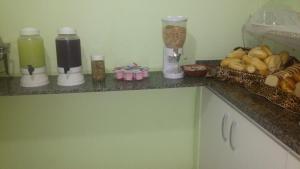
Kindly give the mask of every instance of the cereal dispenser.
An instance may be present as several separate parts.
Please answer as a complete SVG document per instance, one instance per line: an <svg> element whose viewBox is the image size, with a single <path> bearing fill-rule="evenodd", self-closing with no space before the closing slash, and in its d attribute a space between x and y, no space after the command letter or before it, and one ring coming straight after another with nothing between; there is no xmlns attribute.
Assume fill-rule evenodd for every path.
<svg viewBox="0 0 300 169"><path fill-rule="evenodd" d="M178 79L183 78L184 73L183 72L179 64L180 58L183 54L183 48L186 37L186 27L187 17L181 16L169 16L167 17L162 19L163 29L163 38L165 46L164 48L163 65L163 73L165 78L172 79Z"/></svg>
<svg viewBox="0 0 300 169"><path fill-rule="evenodd" d="M20 62L21 72L22 73L21 84L22 87L36 87L46 85L49 83L48 77L46 73L45 54L45 52L43 40L38 29L29 27L25 28L23 28L20 32L20 36L18 39L18 49Z"/></svg>

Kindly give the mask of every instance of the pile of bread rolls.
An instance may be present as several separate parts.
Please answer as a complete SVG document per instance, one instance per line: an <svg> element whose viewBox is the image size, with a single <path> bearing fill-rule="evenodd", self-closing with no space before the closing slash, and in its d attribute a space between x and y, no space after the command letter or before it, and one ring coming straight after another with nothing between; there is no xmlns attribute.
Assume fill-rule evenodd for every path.
<svg viewBox="0 0 300 169"><path fill-rule="evenodd" d="M279 53L280 54L273 54L269 46L265 45L261 45L250 50L247 50L240 48L229 53L227 57L221 61L221 67L225 67L240 71L251 73L255 73L263 75L268 75L281 69L287 62L289 58L289 53L284 51Z"/></svg>
<svg viewBox="0 0 300 169"><path fill-rule="evenodd" d="M274 87L278 87L282 89L283 91L294 94L295 95L298 97L300 97L300 64L298 63L299 64L295 64L283 70L277 72L273 74L267 76L265 80L265 84Z"/></svg>

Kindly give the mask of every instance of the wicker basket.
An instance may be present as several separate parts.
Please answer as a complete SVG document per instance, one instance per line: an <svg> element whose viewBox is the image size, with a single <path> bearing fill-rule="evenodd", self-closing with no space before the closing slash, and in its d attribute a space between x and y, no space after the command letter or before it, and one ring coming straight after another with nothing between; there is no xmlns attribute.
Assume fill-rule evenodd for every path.
<svg viewBox="0 0 300 169"><path fill-rule="evenodd" d="M239 71L228 68L218 67L217 76L218 79L224 81L228 81L240 84L241 85L251 92L266 98L267 99L273 103L291 111L295 113L300 113L300 98L297 97L289 93L287 93L278 88L271 87L264 84L265 76L264 76L257 74L253 74Z"/></svg>

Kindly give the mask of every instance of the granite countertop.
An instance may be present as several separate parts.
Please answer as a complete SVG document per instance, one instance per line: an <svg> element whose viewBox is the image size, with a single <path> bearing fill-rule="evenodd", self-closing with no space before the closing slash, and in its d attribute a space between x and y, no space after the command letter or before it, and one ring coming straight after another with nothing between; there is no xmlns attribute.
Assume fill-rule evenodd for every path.
<svg viewBox="0 0 300 169"><path fill-rule="evenodd" d="M173 80L169 80L164 78L162 72L150 72L149 78L138 81L124 81L116 80L113 74L107 74L105 80L101 82L93 82L91 75L84 75L85 83L79 86L67 87L57 86L57 76L49 76L50 83L46 86L31 88L25 88L20 86L20 77L10 77L0 78L0 96L6 96L27 95L50 94L61 94L74 93L97 92L113 91L134 90L157 89L169 88L192 87L202 86L206 84L207 79L203 78L194 78L188 77L181 79Z"/></svg>
<svg viewBox="0 0 300 169"><path fill-rule="evenodd" d="M129 82L116 80L112 74L107 74L105 81L101 82L93 82L90 75L85 75L86 83L82 85L73 87L61 87L56 84L56 76L49 76L50 84L44 87L32 88L24 88L19 86L20 78L18 77L14 77L0 78L0 96L34 95L45 94L61 94L74 93L97 92L116 91L135 90L156 89L173 88L192 87L205 86L239 112L251 122L260 128L267 134L286 149L300 159L300 113L293 113L273 104L264 98L254 94L241 87L236 84L232 84L228 82L223 82L209 78L199 78L185 77L184 79L174 80L169 80L164 78L162 72L151 72L149 78L141 81L135 81Z"/></svg>
<svg viewBox="0 0 300 169"><path fill-rule="evenodd" d="M214 93L236 110L242 115L268 135L281 145L292 154L300 160L300 113L295 113L282 108L272 103L263 97L257 95L250 92L237 84L210 79L208 83L207 82L207 87Z"/></svg>

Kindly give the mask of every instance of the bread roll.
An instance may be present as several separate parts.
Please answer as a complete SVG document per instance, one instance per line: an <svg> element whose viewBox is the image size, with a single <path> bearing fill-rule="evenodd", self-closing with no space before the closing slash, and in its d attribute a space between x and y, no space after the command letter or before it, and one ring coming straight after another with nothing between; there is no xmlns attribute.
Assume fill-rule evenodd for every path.
<svg viewBox="0 0 300 169"><path fill-rule="evenodd" d="M295 84L294 86L289 83L289 82L285 80L281 80L279 83L280 88L284 91L289 93L293 93L295 88Z"/></svg>
<svg viewBox="0 0 300 169"><path fill-rule="evenodd" d="M293 78L296 82L300 82L300 73L295 73L297 74L293 74Z"/></svg>
<svg viewBox="0 0 300 169"><path fill-rule="evenodd" d="M244 71L246 67L244 64L236 62L232 62L230 63L229 63L228 67L232 69L240 71Z"/></svg>
<svg viewBox="0 0 300 169"><path fill-rule="evenodd" d="M264 58L264 62L267 64L270 62L271 58L271 56L268 56L265 60Z"/></svg>
<svg viewBox="0 0 300 169"><path fill-rule="evenodd" d="M251 63L250 64L254 66L255 66L255 68L261 71L267 71L268 69L267 65L262 61L259 59L255 57L252 57L251 59Z"/></svg>
<svg viewBox="0 0 300 169"><path fill-rule="evenodd" d="M246 67L246 71L249 73L253 73L257 70L256 69L253 65L247 65Z"/></svg>
<svg viewBox="0 0 300 169"><path fill-rule="evenodd" d="M296 74L300 73L300 67L296 66L298 65L294 65L289 67L288 66L287 71L290 71L288 72L292 74Z"/></svg>
<svg viewBox="0 0 300 169"><path fill-rule="evenodd" d="M273 55L271 50L269 46L267 45L262 45L260 46L262 50L266 53L267 53L268 57L269 56Z"/></svg>
<svg viewBox="0 0 300 169"><path fill-rule="evenodd" d="M274 75L268 75L265 80L265 84L272 87L277 87L279 84L280 78L278 76Z"/></svg>
<svg viewBox="0 0 300 169"><path fill-rule="evenodd" d="M226 58L222 60L220 64L222 68L223 67L227 67L229 64L230 63L235 62L239 63L242 61L240 59L234 58Z"/></svg>
<svg viewBox="0 0 300 169"><path fill-rule="evenodd" d="M267 69L265 70L258 70L259 74L265 76L269 75L270 73L271 72Z"/></svg>
<svg viewBox="0 0 300 169"><path fill-rule="evenodd" d="M241 48L239 49L234 51L227 56L229 58L236 58L241 59L244 54L245 56L246 52L242 49Z"/></svg>
<svg viewBox="0 0 300 169"><path fill-rule="evenodd" d="M296 83L295 87L294 94L295 95L298 97L300 97L300 82Z"/></svg>
<svg viewBox="0 0 300 169"><path fill-rule="evenodd" d="M257 47L252 49L251 49L248 54L249 55L255 57L256 57L263 60L264 59L268 57L268 55L265 51L260 48L262 47Z"/></svg>
<svg viewBox="0 0 300 169"><path fill-rule="evenodd" d="M281 51L283 52L279 52L281 53L279 54L281 58L281 61L283 65L287 63L289 59L289 53L286 51Z"/></svg>
<svg viewBox="0 0 300 169"><path fill-rule="evenodd" d="M279 55L273 55L269 56L269 57L265 59L265 63L267 64L268 68L270 71L272 73L280 69L282 63L281 58Z"/></svg>
<svg viewBox="0 0 300 169"><path fill-rule="evenodd" d="M280 79L288 79L288 82L291 78L294 81L298 82L299 79L300 81L300 64L295 64L289 67L284 70L280 71L266 77L265 84L270 86L275 87L279 85L279 84ZM292 82L289 83L292 84Z"/></svg>
<svg viewBox="0 0 300 169"><path fill-rule="evenodd" d="M285 71L288 73L290 73L293 77L293 74L297 74L300 73L300 64L295 64L289 67L284 70Z"/></svg>
<svg viewBox="0 0 300 169"><path fill-rule="evenodd" d="M247 64L251 65L252 61L252 57L248 55L244 55L242 58L242 62L243 61Z"/></svg>
<svg viewBox="0 0 300 169"><path fill-rule="evenodd" d="M289 87L290 88L293 90L295 89L296 82L290 77L288 77L282 80L285 81L285 84L286 82Z"/></svg>

